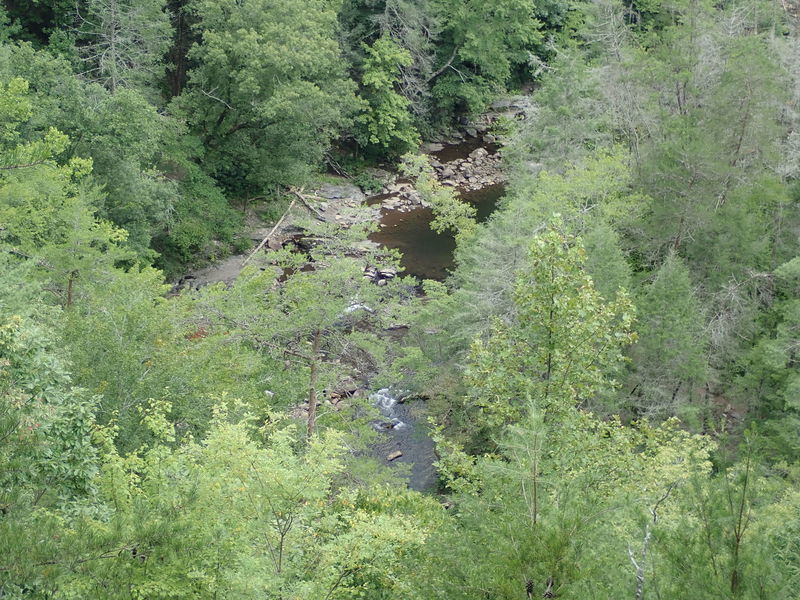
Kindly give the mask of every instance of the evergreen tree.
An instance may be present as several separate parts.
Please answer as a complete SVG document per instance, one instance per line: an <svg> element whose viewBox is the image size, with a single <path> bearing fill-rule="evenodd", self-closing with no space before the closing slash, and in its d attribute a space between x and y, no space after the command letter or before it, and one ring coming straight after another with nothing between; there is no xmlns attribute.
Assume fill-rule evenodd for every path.
<svg viewBox="0 0 800 600"><path fill-rule="evenodd" d="M707 376L706 355L707 346L702 313L695 295L687 267L680 257L671 252L656 273L637 304L640 316L639 341L631 350L635 375L631 399L635 413L651 416L660 416L680 414L687 415L692 400L697 398L695 387L703 384Z"/></svg>
<svg viewBox="0 0 800 600"><path fill-rule="evenodd" d="M79 48L87 67L83 73L88 79L102 83L112 94L125 87L136 87L142 89L157 90L164 75L164 59L173 34L170 15L166 11L166 0L84 0L83 6L79 5L78 15L80 20L79 37L82 41Z"/></svg>

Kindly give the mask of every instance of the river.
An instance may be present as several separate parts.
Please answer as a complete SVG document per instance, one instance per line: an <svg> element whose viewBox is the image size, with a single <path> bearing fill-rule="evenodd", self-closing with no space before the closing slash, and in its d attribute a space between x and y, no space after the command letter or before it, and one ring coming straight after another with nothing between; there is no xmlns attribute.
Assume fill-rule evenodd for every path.
<svg viewBox="0 0 800 600"><path fill-rule="evenodd" d="M436 233L429 226L434 217L432 209L419 207L407 212L382 209L381 222L383 226L380 230L370 235L370 239L388 248L397 249L402 252L403 258L401 262L406 274L422 279L444 280L454 266L453 257L456 245L453 233ZM477 208L477 220L482 223L491 215L505 190L504 184L500 183L479 190L461 193L463 199Z"/></svg>
<svg viewBox="0 0 800 600"><path fill-rule="evenodd" d="M381 389L369 396L384 418L374 424L384 438L373 447L374 454L388 466L408 465L408 487L424 492L435 490L438 484L438 475L433 464L437 459L433 440L429 436L428 425L424 422L425 408L423 399L402 402L403 394L390 389ZM382 228L371 235L370 239L386 247L400 250L403 256L401 262L406 274L422 279L445 280L454 267L455 238L451 233L438 234L429 227L434 217L431 208L418 207L408 212L383 208L381 212ZM461 198L477 208L477 220L482 223L493 213L505 190L505 184L499 183L475 191L461 192ZM434 155L439 161L448 162L465 157L482 145L474 140L463 144L448 146Z"/></svg>
<svg viewBox="0 0 800 600"><path fill-rule="evenodd" d="M381 389L369 396L383 417L373 424L383 438L373 447L374 456L389 466L408 465L408 487L421 491L434 491L438 483L438 475L433 464L436 459L434 442L430 438L424 416L426 411L424 400L403 401L403 394L389 389ZM417 207L406 211L381 208L381 228L369 238L389 248L400 250L403 254L402 263L406 274L422 279L444 280L454 267L455 238L451 233L438 234L431 230L432 212L430 208ZM238 255L216 264L189 274L185 279L191 288L218 282L232 282L239 275L245 255ZM492 214L505 190L503 183L486 186L478 190L461 192L461 198L477 208L477 221L483 222ZM459 144L447 146L431 155L443 164L464 158L479 147L496 149L476 138Z"/></svg>

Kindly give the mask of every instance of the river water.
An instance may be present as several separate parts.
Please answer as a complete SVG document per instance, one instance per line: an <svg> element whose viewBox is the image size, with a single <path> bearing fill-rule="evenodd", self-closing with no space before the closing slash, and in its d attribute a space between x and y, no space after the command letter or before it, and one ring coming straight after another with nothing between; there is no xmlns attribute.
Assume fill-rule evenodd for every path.
<svg viewBox="0 0 800 600"><path fill-rule="evenodd" d="M432 491L438 486L438 475L433 464L436 460L435 446L424 420L424 402L417 400L402 403L402 393L388 389L380 389L369 397L385 418L373 424L383 438L374 448L375 455L387 465L409 465L408 487L420 491ZM400 250L403 255L401 263L405 270L404 274L423 279L445 280L454 267L454 253L456 246L454 235L450 233L439 234L430 229L430 224L434 217L431 208L418 207L408 212L386 209L381 210L382 228L371 235L370 239L386 247ZM501 183L470 192L461 192L461 198L477 208L477 220L482 223L493 213L505 190L505 185ZM447 147L434 155L439 161L448 162L466 156L482 144L474 141ZM399 457L389 460L397 452L403 453Z"/></svg>
<svg viewBox="0 0 800 600"><path fill-rule="evenodd" d="M401 250L403 257L401 263L405 270L405 274L424 279L444 280L454 267L453 256L456 245L453 233L436 233L429 226L434 217L431 208L418 207L408 212L382 209L381 223L385 226L378 231L370 235L370 239L388 248ZM491 215L505 189L504 184L496 184L479 190L461 193L461 198L476 207L478 221L483 222Z"/></svg>
<svg viewBox="0 0 800 600"><path fill-rule="evenodd" d="M373 423L373 427L381 433L381 440L372 447L375 455L386 464L395 467L402 465L408 465L408 487L420 491L427 491L435 489L438 483L438 475L433 463L437 460L434 443L429 434L427 425L421 417L424 410L424 402L417 400L403 402L403 393L385 388L370 395L370 400L380 411L383 418ZM388 458L395 456L398 452L402 454L395 458Z"/></svg>

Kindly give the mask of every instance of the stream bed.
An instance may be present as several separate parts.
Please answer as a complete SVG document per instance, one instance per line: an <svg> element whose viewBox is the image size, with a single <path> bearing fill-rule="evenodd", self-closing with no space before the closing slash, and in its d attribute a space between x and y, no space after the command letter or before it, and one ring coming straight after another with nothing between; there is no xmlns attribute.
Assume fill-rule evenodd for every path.
<svg viewBox="0 0 800 600"><path fill-rule="evenodd" d="M433 463L437 460L435 447L425 420L425 402L420 400L403 401L403 394L397 390L381 389L370 394L370 400L380 411L382 418L372 423L381 438L372 448L373 455L389 467L407 465L408 487L420 491L429 492L436 489L439 477ZM401 262L406 274L422 279L445 280L454 267L455 238L450 232L439 234L431 230L430 224L434 217L432 209L420 206L399 210L382 206L380 210L381 229L370 236L370 240L388 248L401 250L403 257ZM246 255L239 255L187 275L175 288L180 289L181 283L186 287L194 288L218 282L231 283L236 279L245 261ZM459 190L460 198L477 208L477 220L482 223L493 213L505 191L505 183L496 183L469 191ZM479 148L497 149L478 139L473 139L457 144L448 145L430 155L443 163L463 160ZM391 197L392 193L372 197L369 203L376 204Z"/></svg>
<svg viewBox="0 0 800 600"><path fill-rule="evenodd" d="M438 483L438 474L433 464L436 460L435 445L429 434L428 426L424 418L425 404L418 400L403 402L402 392L384 388L371 394L370 399L383 415L383 420L372 423L383 439L373 447L374 455L388 466L408 465L408 486L412 489L425 492L435 490ZM455 266L454 255L456 244L454 235L449 232L438 234L429 227L435 215L430 208L418 206L410 210L399 210L381 207L381 229L370 235L370 239L388 248L401 250L403 256L401 262L406 274L422 279L445 280ZM495 210L505 191L505 183L498 183L475 190L459 192L461 199L476 207L478 222L484 222ZM432 155L440 161L447 162L465 158L482 145L476 139L462 144L447 146ZM371 201L375 203L385 201L387 196L375 196Z"/></svg>

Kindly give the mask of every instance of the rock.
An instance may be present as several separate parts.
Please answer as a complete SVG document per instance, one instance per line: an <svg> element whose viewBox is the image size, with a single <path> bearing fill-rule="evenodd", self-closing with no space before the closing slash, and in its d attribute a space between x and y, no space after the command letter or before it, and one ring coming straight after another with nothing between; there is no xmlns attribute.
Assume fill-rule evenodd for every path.
<svg viewBox="0 0 800 600"><path fill-rule="evenodd" d="M479 147L469 154L469 157L475 160L481 159L485 157L489 154L487 150L483 147Z"/></svg>
<svg viewBox="0 0 800 600"><path fill-rule="evenodd" d="M455 170L450 166L445 166L441 172L441 177L443 178L447 178L451 177L455 175Z"/></svg>
<svg viewBox="0 0 800 600"><path fill-rule="evenodd" d="M328 200L334 200L351 199L359 203L364 202L366 197L359 187L348 183L340 184L325 184L317 191L317 195Z"/></svg>
<svg viewBox="0 0 800 600"><path fill-rule="evenodd" d="M500 99L502 100L497 100L490 105L491 109L496 110L502 110L510 108L513 105L512 100L508 99Z"/></svg>
<svg viewBox="0 0 800 600"><path fill-rule="evenodd" d="M402 456L403 456L403 452L399 450L397 450L387 455L386 459L391 462Z"/></svg>
<svg viewBox="0 0 800 600"><path fill-rule="evenodd" d="M469 136L475 138L478 136L478 131L474 128L470 127L465 129L465 133Z"/></svg>
<svg viewBox="0 0 800 600"><path fill-rule="evenodd" d="M248 237L250 240L259 242L265 238L270 232L273 228L260 228L249 231Z"/></svg>
<svg viewBox="0 0 800 600"><path fill-rule="evenodd" d="M424 143L420 148L421 153L429 153L438 152L444 149L444 144L431 142L432 143Z"/></svg>
<svg viewBox="0 0 800 600"><path fill-rule="evenodd" d="M496 142L497 141L496 136L495 136L491 134L488 134L484 135L483 139L485 143L492 144Z"/></svg>
<svg viewBox="0 0 800 600"><path fill-rule="evenodd" d="M333 393L341 397L347 396L351 396L358 390L360 386L358 382L351 377L344 377L335 387Z"/></svg>
<svg viewBox="0 0 800 600"><path fill-rule="evenodd" d="M395 175L388 171L387 170L373 167L364 168L364 172L371 177L380 181L385 182L394 180Z"/></svg>
<svg viewBox="0 0 800 600"><path fill-rule="evenodd" d="M364 240L353 245L356 250L365 252L378 249L381 245L371 240Z"/></svg>
<svg viewBox="0 0 800 600"><path fill-rule="evenodd" d="M523 111L529 108L531 105L530 96L518 96L497 100L491 104L491 110L509 112L512 111Z"/></svg>

